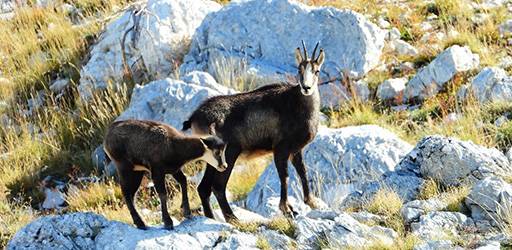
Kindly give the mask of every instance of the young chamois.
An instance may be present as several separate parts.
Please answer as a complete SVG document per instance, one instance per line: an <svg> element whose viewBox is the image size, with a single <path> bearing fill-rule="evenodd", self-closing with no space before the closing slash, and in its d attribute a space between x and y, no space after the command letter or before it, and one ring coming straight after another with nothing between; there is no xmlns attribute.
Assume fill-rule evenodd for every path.
<svg viewBox="0 0 512 250"><path fill-rule="evenodd" d="M227 221L233 221L237 220L227 201L225 193L226 186L233 167L239 156L250 157L272 152L281 184L281 196L279 208L286 215L296 215L287 200L288 162L289 158L300 177L302 186L305 203L312 207L316 206L315 201L309 190L306 169L303 159L303 148L316 136L319 120L320 99L318 87L319 73L325 57L323 49L315 59L318 42L310 59L303 41L304 55L298 47L295 52L296 61L298 66L298 76L299 84L295 85L287 84L276 84L264 86L253 91L238 94L212 97L201 104L183 124L183 131L192 128L193 134L200 135L208 133L208 125L214 123L217 129L217 134L227 145L225 155L228 166L225 172L219 172L209 166L198 188L205 216L213 218L209 200L213 190L224 216Z"/></svg>
<svg viewBox="0 0 512 250"><path fill-rule="evenodd" d="M181 206L184 217L190 217L190 210L187 193L187 183L186 178L181 169L184 164L191 161L200 160L206 161L210 167L212 166L220 172L224 171L227 167L224 156L226 147L223 141L214 135L203 138L186 136L171 126L159 122L139 120L125 120L112 123L108 129L104 141L104 149L109 158L115 162L124 198L135 225L144 230L146 226L134 207L134 197L140 185L145 170L150 173L161 202L162 218L166 229L173 229L173 224L167 209L167 192L165 184L165 174L172 174L174 178L180 185L182 194L182 202ZM214 133L211 126L210 133Z"/></svg>

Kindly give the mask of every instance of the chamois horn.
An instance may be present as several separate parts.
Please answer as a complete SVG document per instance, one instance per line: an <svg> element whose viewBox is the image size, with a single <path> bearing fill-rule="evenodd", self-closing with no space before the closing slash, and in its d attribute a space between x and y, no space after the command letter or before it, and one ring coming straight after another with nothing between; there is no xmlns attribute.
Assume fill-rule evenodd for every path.
<svg viewBox="0 0 512 250"><path fill-rule="evenodd" d="M305 56L304 60L307 60L308 58L307 50L305 44L304 40L302 40L302 44L304 52L304 58Z"/></svg>
<svg viewBox="0 0 512 250"><path fill-rule="evenodd" d="M313 51L312 58L312 60L317 60L317 58L315 58L316 51L319 45L319 41L318 41Z"/></svg>

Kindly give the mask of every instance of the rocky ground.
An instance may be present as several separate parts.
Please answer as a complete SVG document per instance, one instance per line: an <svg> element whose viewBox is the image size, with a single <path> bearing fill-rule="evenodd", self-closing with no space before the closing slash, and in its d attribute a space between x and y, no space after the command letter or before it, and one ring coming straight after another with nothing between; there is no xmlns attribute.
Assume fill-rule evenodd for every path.
<svg viewBox="0 0 512 250"><path fill-rule="evenodd" d="M297 1L291 0L214 2L207 0L150 0L138 2L119 2L93 15L84 11L91 6L54 1L38 1L34 3L1 1L0 24L19 22L25 8L63 13L80 37L92 36L91 41L77 49L80 56L72 63L65 60L53 68L44 68L41 79L35 80L7 74L8 70L23 68L17 60L10 69L13 48L0 50L0 83L5 87L36 82L43 87L1 92L2 150L0 154L0 208L0 227L10 232L0 238L8 249L170 249L226 249L249 248L272 249L496 249L512 247L512 82L512 1L385 1L377 3L342 1ZM182 219L178 209L173 210L175 230L161 229L158 208L149 183L139 192L139 209L153 227L145 231L134 228L115 181L115 166L106 163L101 144L103 130L111 121L131 118L163 121L177 128L201 102L210 97L235 93L278 81L291 80L295 74L294 51L302 39L311 48L318 40L327 55L321 74L323 80L334 80L320 87L322 102L322 124L316 137L305 149L305 161L308 168L309 184L322 206L314 210L303 203L301 186L294 169L290 167L289 200L298 214L294 219L283 218L278 208L280 184L272 161L239 162L229 187L233 207L242 222L236 225L226 224L218 210L216 220L197 215L190 219ZM42 46L42 53L28 53L33 66L50 60L53 47ZM50 21L34 39L45 42L52 30ZM192 186L200 180L201 171L187 170ZM94 28L84 29L89 22Z"/></svg>

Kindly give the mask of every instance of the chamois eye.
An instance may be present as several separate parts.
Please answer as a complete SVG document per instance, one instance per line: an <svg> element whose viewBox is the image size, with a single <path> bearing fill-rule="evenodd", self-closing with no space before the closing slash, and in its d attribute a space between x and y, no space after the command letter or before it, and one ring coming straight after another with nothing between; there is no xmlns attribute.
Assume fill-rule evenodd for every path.
<svg viewBox="0 0 512 250"><path fill-rule="evenodd" d="M315 71L315 75L319 75L319 72L321 71L317 70Z"/></svg>

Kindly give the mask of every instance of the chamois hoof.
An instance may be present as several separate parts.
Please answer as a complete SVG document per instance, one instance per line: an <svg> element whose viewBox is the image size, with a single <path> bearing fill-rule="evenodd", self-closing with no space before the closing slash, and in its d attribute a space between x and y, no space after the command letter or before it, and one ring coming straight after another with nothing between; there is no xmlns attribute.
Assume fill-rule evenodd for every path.
<svg viewBox="0 0 512 250"><path fill-rule="evenodd" d="M147 230L148 228L144 225L137 225L137 227L136 225L137 229L143 230Z"/></svg>
<svg viewBox="0 0 512 250"><path fill-rule="evenodd" d="M239 224L240 222L240 220L234 215L230 216L226 216L225 221L230 224Z"/></svg>
<svg viewBox="0 0 512 250"><path fill-rule="evenodd" d="M163 229L170 231L175 229L174 228L173 225L164 225Z"/></svg>
<svg viewBox="0 0 512 250"><path fill-rule="evenodd" d="M309 206L312 209L317 209L321 207L319 204L318 199L315 197L311 197L307 200L305 200L305 204Z"/></svg>
<svg viewBox="0 0 512 250"><path fill-rule="evenodd" d="M286 205L280 205L280 209L285 217L287 217L293 219L297 216L298 216L298 213L295 211L294 210L292 206L288 204L284 204Z"/></svg>

